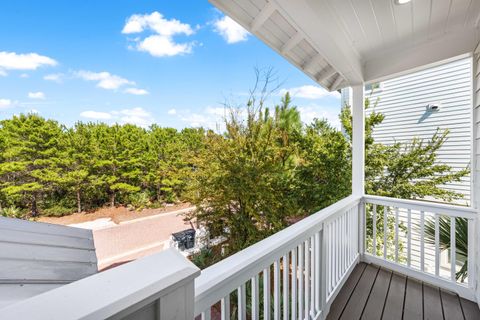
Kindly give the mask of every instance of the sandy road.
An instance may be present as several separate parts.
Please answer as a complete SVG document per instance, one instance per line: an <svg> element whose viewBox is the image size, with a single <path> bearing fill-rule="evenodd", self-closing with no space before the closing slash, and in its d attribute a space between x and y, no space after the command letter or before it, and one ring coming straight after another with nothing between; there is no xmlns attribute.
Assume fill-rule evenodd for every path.
<svg viewBox="0 0 480 320"><path fill-rule="evenodd" d="M172 212L122 222L117 225L98 228L92 227L98 262L99 271L110 266L119 264L161 251L169 241L172 233L187 229L191 227L188 222L182 221L186 212L193 210L193 207Z"/></svg>

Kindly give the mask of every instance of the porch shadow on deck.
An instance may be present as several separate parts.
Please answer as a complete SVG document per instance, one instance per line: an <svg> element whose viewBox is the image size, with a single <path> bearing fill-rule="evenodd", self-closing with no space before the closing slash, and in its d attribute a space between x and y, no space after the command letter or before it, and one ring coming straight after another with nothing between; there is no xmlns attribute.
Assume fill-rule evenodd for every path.
<svg viewBox="0 0 480 320"><path fill-rule="evenodd" d="M326 320L345 319L365 319L369 320L380 319L443 319L447 320L454 319L480 319L480 311L476 303L464 299L455 294L390 271L371 264L360 263L355 268L332 304Z"/></svg>

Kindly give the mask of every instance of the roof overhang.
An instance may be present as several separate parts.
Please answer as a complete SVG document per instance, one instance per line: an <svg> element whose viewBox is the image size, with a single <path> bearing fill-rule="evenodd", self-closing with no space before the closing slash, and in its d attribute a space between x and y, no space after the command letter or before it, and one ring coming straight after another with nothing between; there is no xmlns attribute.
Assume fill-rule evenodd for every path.
<svg viewBox="0 0 480 320"><path fill-rule="evenodd" d="M396 5L393 0L265 0L210 0L214 5L272 48L301 70L320 85L330 91L345 87L389 78L416 68L463 54L473 52L479 40L479 27L480 1L472 0L459 1L443 0L428 1L414 0L404 5Z"/></svg>

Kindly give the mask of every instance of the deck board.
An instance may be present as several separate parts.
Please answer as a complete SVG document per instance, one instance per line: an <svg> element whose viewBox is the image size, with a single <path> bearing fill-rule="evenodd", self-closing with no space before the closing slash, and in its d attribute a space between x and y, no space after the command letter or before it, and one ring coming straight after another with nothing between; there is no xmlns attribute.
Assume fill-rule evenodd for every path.
<svg viewBox="0 0 480 320"><path fill-rule="evenodd" d="M363 263L359 263L354 269L352 273L343 286L332 304L328 315L326 320L334 319L338 319L341 315L352 293L355 288L367 265L367 264Z"/></svg>
<svg viewBox="0 0 480 320"><path fill-rule="evenodd" d="M392 319L433 319L456 320L464 319L469 320L480 319L480 310L475 302L463 299L456 294L385 269L370 264L360 263L354 269L332 304L327 319L332 320L340 319L345 320L356 319L375 320L384 319L388 320Z"/></svg>
<svg viewBox="0 0 480 320"><path fill-rule="evenodd" d="M382 269L380 269L369 297L362 316L362 319L368 320L372 320L381 319L390 283L392 272Z"/></svg>
<svg viewBox="0 0 480 320"><path fill-rule="evenodd" d="M439 288L434 287L427 284L423 284L423 289L424 297L423 295L424 303L424 320L432 320L443 319L442 305Z"/></svg>
<svg viewBox="0 0 480 320"><path fill-rule="evenodd" d="M394 320L402 319L403 311L403 306L405 291L406 277L402 275L393 273L391 281L390 288L387 297L384 309L383 315L383 319Z"/></svg>
<svg viewBox="0 0 480 320"><path fill-rule="evenodd" d="M445 320L462 320L464 319L462 310L458 296L450 292L444 290L440 290L443 307L444 317Z"/></svg>
<svg viewBox="0 0 480 320"><path fill-rule="evenodd" d="M469 320L480 319L480 310L477 304L474 302L462 298L460 299L464 315L466 320Z"/></svg>
<svg viewBox="0 0 480 320"><path fill-rule="evenodd" d="M408 278L407 282L403 314L403 319L420 320L423 318L423 300L422 283L412 279Z"/></svg>
<svg viewBox="0 0 480 320"><path fill-rule="evenodd" d="M373 265L368 265L365 270L362 276L350 298L340 318L341 320L359 319L361 316L364 308L369 296L379 270L379 268Z"/></svg>

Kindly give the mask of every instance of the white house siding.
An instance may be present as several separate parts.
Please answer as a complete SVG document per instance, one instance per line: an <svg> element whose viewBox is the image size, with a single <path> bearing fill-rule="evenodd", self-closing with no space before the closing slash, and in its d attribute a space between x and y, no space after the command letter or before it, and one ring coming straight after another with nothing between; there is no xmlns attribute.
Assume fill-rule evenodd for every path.
<svg viewBox="0 0 480 320"><path fill-rule="evenodd" d="M380 83L380 88L372 90L366 89L365 96L370 99L372 107L367 111L367 115L373 110L383 113L385 117L384 121L374 129L373 136L376 142L387 144L392 144L396 142L411 142L414 137L422 139L430 139L438 128L442 130L449 129L449 134L447 140L438 152L438 162L447 164L455 170L460 170L470 166L471 156L472 127L471 123L472 111L472 58L467 57L389 80ZM458 204L469 205L471 184L470 176L466 176L459 182L454 182L442 187L463 194L463 198ZM440 104L440 109L436 111L426 111L427 104ZM349 96L343 92L342 98Z"/></svg>

